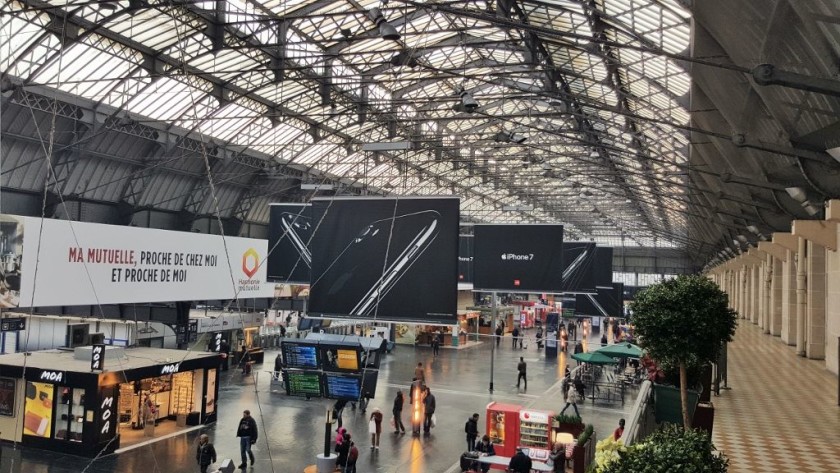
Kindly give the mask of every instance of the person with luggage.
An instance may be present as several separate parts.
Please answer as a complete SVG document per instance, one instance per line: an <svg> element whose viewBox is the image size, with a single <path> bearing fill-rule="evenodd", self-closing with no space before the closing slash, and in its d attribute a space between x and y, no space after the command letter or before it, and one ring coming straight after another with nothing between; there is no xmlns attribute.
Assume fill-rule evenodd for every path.
<svg viewBox="0 0 840 473"><path fill-rule="evenodd" d="M201 434L199 438L196 455L196 459L200 469L200 473L207 473L207 470L210 464L215 463L217 460L216 452L213 444L209 442L209 436L206 434Z"/></svg>
<svg viewBox="0 0 840 473"><path fill-rule="evenodd" d="M369 428L371 436L371 449L379 449L380 440L382 429L383 414L381 412L378 408L374 408L371 415L369 419Z"/></svg>
<svg viewBox="0 0 840 473"><path fill-rule="evenodd" d="M470 452L474 451L476 446L476 441L478 434L478 426L479 414L475 412L465 423L465 429L467 445L467 451Z"/></svg>

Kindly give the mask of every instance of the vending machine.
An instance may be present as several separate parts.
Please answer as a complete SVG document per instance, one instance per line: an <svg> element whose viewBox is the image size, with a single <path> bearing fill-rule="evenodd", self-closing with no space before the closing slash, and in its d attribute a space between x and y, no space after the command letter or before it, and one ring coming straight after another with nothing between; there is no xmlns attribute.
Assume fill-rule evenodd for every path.
<svg viewBox="0 0 840 473"><path fill-rule="evenodd" d="M536 455L528 455L537 460L539 450L545 450L545 455L547 460L547 453L551 450L552 444L552 432L553 412L521 409L519 412L519 441L518 446L523 447L528 447Z"/></svg>
<svg viewBox="0 0 840 473"><path fill-rule="evenodd" d="M486 412L487 431L497 455L512 457L514 454L519 440L520 414L521 406L510 404L504 404L496 402L492 402L487 405Z"/></svg>

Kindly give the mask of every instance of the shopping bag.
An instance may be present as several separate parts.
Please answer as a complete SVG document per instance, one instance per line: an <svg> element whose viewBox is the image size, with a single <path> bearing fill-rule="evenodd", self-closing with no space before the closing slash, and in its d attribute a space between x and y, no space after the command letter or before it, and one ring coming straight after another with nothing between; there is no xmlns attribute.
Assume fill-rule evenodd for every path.
<svg viewBox="0 0 840 473"><path fill-rule="evenodd" d="M374 420L370 420L369 425L369 432L373 434L376 433L376 423Z"/></svg>
<svg viewBox="0 0 840 473"><path fill-rule="evenodd" d="M431 417L431 426L433 429L436 425L436 414L433 413Z"/></svg>
<svg viewBox="0 0 840 473"><path fill-rule="evenodd" d="M395 418L392 417L390 420L390 426L393 428L397 427L396 426Z"/></svg>

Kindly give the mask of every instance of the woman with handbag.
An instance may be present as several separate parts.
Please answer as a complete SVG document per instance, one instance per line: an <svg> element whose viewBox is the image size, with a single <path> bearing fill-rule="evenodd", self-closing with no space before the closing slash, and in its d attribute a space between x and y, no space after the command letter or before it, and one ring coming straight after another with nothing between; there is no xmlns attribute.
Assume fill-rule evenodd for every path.
<svg viewBox="0 0 840 473"><path fill-rule="evenodd" d="M578 417L580 416L577 405L579 393L575 387L567 385L566 390L566 394L565 399L566 403L565 407L560 411L561 416L570 405L573 407L575 412Z"/></svg>

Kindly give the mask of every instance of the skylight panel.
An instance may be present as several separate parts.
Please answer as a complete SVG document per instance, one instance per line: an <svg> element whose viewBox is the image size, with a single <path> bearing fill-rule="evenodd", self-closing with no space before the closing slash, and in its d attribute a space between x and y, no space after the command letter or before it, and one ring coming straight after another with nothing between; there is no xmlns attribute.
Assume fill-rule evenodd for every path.
<svg viewBox="0 0 840 473"><path fill-rule="evenodd" d="M0 70L7 71L20 52L24 51L32 45L43 33L43 27L48 23L48 16L44 14L40 15L32 11L24 11L24 5L18 2L11 2L12 10L18 9L18 13L0 15L0 52Z"/></svg>
<svg viewBox="0 0 840 473"><path fill-rule="evenodd" d="M207 91L197 89L182 81L167 77L162 77L129 101L125 108L131 111L154 119L172 121L181 116L184 112L192 107L194 100L198 100L204 97Z"/></svg>

